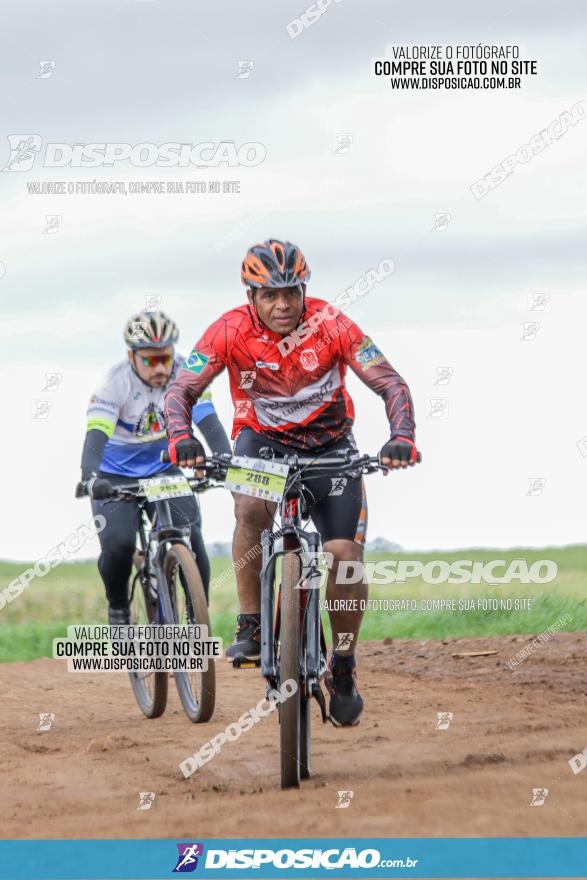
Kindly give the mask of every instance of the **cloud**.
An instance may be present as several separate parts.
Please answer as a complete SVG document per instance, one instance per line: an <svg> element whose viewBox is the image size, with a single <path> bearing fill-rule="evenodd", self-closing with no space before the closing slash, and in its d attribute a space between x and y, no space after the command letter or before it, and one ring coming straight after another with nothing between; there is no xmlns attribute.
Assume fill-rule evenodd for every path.
<svg viewBox="0 0 587 880"><path fill-rule="evenodd" d="M3 363L8 382L6 409L24 430L21 453L32 462L41 452L50 466L38 515L43 528L25 537L16 524L30 513L30 495L18 491L17 470L6 475L15 513L3 534L0 555L28 557L49 547L83 516L72 498L83 437L85 402L100 374L123 356L122 323L154 293L181 326L180 349L186 352L211 320L244 300L239 264L249 243L268 236L288 237L302 245L313 271L310 293L330 299L386 256L394 259L395 273L354 309L352 316L385 347L415 388L426 465L408 474L370 482L372 531L413 547L579 540L579 498L563 499L564 488L581 485L584 463L574 446L587 432L575 403L583 397L583 376L571 359L583 347L586 185L583 172L587 122L581 122L477 203L469 186L585 94L581 93L586 29L582 3L509 2L465 9L459 0L390 7L384 0L334 3L317 24L292 41L284 27L303 8L295 3L195 7L189 0L147 3L106 1L90 22L85 6L66 0L60 18L49 5L9 6L3 22L14 38L4 48L5 87L0 102L5 133L39 132L46 142L144 142L259 141L267 145L267 159L260 167L175 171L124 166L110 170L36 169L29 174L3 173L0 242ZM539 61L539 73L518 93L397 93L371 72L371 60L395 43L514 42ZM241 192L223 195L32 196L25 191L29 180L90 180L94 177L123 180L241 180ZM379 401L351 380L361 415L356 427L362 445L368 448L386 430ZM436 365L455 363L449 419L437 423L426 415ZM552 304L535 342L524 345L519 338L529 291L549 290ZM45 370L64 372L51 421L33 424L31 410ZM206 536L226 541L231 513L226 499L205 498ZM525 498L525 478L545 475L548 489L543 498ZM224 419L230 423L231 405L223 377L213 387ZM64 222L56 235L43 235L46 214L61 214ZM352 150L345 156L332 151L336 134L352 135ZM40 59L57 61L52 78L36 80ZM441 211L452 215L446 231L433 231L434 216ZM250 78L236 79L239 59L255 61ZM562 434L560 455L553 460L550 437ZM7 140L0 139L0 165L7 159Z"/></svg>

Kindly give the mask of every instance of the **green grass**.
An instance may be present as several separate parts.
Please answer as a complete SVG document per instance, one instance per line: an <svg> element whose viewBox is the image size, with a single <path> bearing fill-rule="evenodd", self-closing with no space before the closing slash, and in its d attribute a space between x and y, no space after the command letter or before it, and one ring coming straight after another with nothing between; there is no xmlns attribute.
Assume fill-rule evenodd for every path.
<svg viewBox="0 0 587 880"><path fill-rule="evenodd" d="M503 551L471 549L448 553L441 551L418 554L398 554L394 559L412 559L420 561L470 559L479 561L525 559L529 565L540 559L554 560L558 566L558 575L550 584L512 584L500 586L481 584L452 585L448 584L429 585L414 577L404 584L371 585L370 599L416 599L419 610L422 600L432 599L523 598L531 600L530 610L408 611L370 610L366 612L361 633L362 639L403 638L425 639L506 634L531 634L544 631L566 613L572 618L564 630L587 630L587 546L578 545L561 548L523 549ZM106 607L101 580L94 562L61 564L44 577L33 579L27 590L0 609L0 663L52 655L52 638L66 634L67 625L81 623L105 623ZM211 608L214 632L228 644L232 637L237 610L235 577L233 573L220 585L212 588ZM0 590L28 567L26 563L0 562ZM213 580L231 566L231 560L218 557L211 560ZM369 562L389 558L389 554L366 554Z"/></svg>

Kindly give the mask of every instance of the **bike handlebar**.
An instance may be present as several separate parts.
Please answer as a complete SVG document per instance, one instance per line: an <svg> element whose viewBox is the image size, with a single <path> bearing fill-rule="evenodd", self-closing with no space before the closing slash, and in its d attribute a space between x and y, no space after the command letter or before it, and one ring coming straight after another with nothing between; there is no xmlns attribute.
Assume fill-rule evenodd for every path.
<svg viewBox="0 0 587 880"><path fill-rule="evenodd" d="M295 454L283 456L272 455L273 450L269 447L261 447L259 454L259 458L286 464L291 468L320 469L331 467L345 468L368 467L372 469L388 468L381 464L380 455L374 456L362 455L348 451L340 455L326 456L302 456ZM228 468L232 463L232 456L227 454L207 456L204 463L195 466L195 470L203 470L207 473ZM160 455L161 463L170 463L169 451L163 450ZM418 451L415 463L420 463L423 455Z"/></svg>
<svg viewBox="0 0 587 880"><path fill-rule="evenodd" d="M290 469L307 473L316 470L332 469L340 473L359 469L363 474L380 470L389 471L388 466L382 464L380 456L360 455L349 450L340 455L326 456L300 456L296 454L281 456L272 455L273 451L269 446L260 449L260 457L288 465ZM226 472L233 462L233 456L226 454L206 456L205 461L194 469L204 471L205 477L186 477L192 490L200 492L215 485L212 480L222 481L226 476ZM112 500L135 497L142 485L138 480L134 482L114 487L115 491ZM89 496L87 484L81 481L76 488L75 497L80 498ZM169 453L165 450L160 453L161 463L170 463ZM416 461L421 463L422 455L418 451Z"/></svg>
<svg viewBox="0 0 587 880"><path fill-rule="evenodd" d="M311 457L294 455L274 458L269 460L276 460L290 465L290 467L299 467L320 469L326 467L344 467L371 466L377 469L381 467L386 468L386 466L382 465L380 455L375 456L361 455L357 453L349 457L345 456L331 456ZM422 457L420 452L418 452L416 462L421 462Z"/></svg>
<svg viewBox="0 0 587 880"><path fill-rule="evenodd" d="M124 500L129 500L138 496L141 489L141 481L137 480L123 485L113 486L113 495L103 501ZM185 477L192 490L196 492L201 492L216 485L207 477ZM75 498L89 497L88 483L81 481L76 485Z"/></svg>

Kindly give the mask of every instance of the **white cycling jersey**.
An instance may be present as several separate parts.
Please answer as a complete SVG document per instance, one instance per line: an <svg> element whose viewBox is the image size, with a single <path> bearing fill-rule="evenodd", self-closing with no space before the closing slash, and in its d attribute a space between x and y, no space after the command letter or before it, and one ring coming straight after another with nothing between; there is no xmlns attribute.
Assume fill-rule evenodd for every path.
<svg viewBox="0 0 587 880"><path fill-rule="evenodd" d="M160 451L168 449L163 402L168 386L152 388L142 381L132 369L130 362L126 359L110 369L101 385L91 397L87 412L87 430L98 429L108 436L100 471L132 477L149 476L167 469L169 465L160 462ZM192 410L192 421L196 426L208 415L216 412L209 391L204 393ZM186 359L176 354L170 383Z"/></svg>

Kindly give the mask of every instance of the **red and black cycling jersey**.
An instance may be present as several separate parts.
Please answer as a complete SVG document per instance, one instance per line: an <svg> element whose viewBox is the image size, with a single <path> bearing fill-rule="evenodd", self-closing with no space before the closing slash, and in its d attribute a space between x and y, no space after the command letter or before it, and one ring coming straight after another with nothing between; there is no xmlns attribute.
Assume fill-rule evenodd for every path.
<svg viewBox="0 0 587 880"><path fill-rule="evenodd" d="M372 341L342 311L320 299L306 298L302 321L291 335L285 338L267 328L249 304L227 312L207 329L192 351L165 396L165 413L169 440L190 434L192 407L204 390L224 368L228 369L234 410L233 439L246 426L296 449L309 451L336 442L348 434L354 421L354 406L344 384L347 365L370 388L383 398L390 427L390 438L400 436L413 441L415 428L412 399L407 385Z"/></svg>

